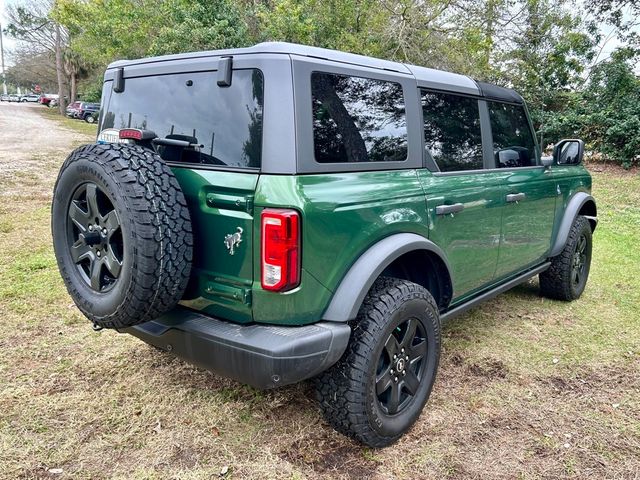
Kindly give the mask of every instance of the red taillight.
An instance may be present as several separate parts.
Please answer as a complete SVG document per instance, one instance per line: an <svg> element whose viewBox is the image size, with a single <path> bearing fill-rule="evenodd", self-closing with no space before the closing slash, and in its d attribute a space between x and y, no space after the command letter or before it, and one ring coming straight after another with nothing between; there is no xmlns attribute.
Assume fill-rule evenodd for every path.
<svg viewBox="0 0 640 480"><path fill-rule="evenodd" d="M261 236L262 240L261 251L261 282L263 290L282 291L293 289L300 284L300 217L298 212L294 210L276 209L264 209L261 216Z"/></svg>
<svg viewBox="0 0 640 480"><path fill-rule="evenodd" d="M121 139L125 139L142 140L143 136L143 131L139 129L133 129L127 128L129 129L121 129L119 132L119 138Z"/></svg>

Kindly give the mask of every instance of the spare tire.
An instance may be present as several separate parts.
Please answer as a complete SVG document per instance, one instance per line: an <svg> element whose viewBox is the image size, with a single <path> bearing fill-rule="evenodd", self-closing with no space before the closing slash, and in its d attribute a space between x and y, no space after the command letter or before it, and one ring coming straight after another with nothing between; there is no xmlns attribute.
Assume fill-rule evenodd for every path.
<svg viewBox="0 0 640 480"><path fill-rule="evenodd" d="M191 221L185 198L172 171L156 153L139 146L120 144L93 144L80 147L70 154L62 166L55 185L52 207L52 230L54 249L59 269L69 294L83 314L97 326L104 328L124 328L152 320L174 307L184 294L190 275L193 246Z"/></svg>

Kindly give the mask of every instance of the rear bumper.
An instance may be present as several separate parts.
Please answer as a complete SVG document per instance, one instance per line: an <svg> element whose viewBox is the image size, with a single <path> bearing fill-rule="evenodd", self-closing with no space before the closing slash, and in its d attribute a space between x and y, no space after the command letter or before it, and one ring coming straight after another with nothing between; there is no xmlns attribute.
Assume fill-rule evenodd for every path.
<svg viewBox="0 0 640 480"><path fill-rule="evenodd" d="M305 326L239 325L200 314L181 307L177 308L155 320L119 331L131 334L154 346L173 353L197 365L216 373L262 389L277 387L298 382L312 377L327 369L339 359L345 350L350 336L350 327L344 323L322 322Z"/></svg>

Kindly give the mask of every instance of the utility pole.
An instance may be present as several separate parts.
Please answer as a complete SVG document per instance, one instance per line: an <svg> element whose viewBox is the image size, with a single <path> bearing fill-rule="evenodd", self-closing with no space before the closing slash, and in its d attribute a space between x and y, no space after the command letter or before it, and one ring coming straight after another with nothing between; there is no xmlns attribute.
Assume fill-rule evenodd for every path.
<svg viewBox="0 0 640 480"><path fill-rule="evenodd" d="M3 41L2 26L0 22L0 61L2 69L3 94L7 95L7 88L5 78L5 69L4 56Z"/></svg>

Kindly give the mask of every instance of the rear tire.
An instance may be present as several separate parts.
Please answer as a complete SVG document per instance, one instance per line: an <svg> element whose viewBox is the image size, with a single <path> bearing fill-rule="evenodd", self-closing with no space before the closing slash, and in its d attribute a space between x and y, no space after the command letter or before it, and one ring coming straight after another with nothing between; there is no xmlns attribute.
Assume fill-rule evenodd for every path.
<svg viewBox="0 0 640 480"><path fill-rule="evenodd" d="M551 260L551 267L539 275L541 294L546 297L557 300L570 301L578 299L585 289L589 273L592 254L592 231L588 220L583 216L577 216L570 230L566 244L562 252Z"/></svg>
<svg viewBox="0 0 640 480"><path fill-rule="evenodd" d="M325 419L339 432L352 437L371 447L385 447L399 439L417 420L430 394L434 382L439 360L441 338L438 308L431 294L421 286L408 281L392 278L382 277L374 283L359 312L347 350L338 363L315 379L316 393Z"/></svg>
<svg viewBox="0 0 640 480"><path fill-rule="evenodd" d="M69 293L82 313L96 325L105 328L124 328L151 320L173 308L182 297L189 279L192 259L192 228L185 198L170 168L153 152L140 147L118 144L93 145L77 148L63 164L55 186L52 208L52 229L54 248L60 272Z"/></svg>

